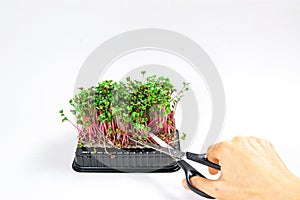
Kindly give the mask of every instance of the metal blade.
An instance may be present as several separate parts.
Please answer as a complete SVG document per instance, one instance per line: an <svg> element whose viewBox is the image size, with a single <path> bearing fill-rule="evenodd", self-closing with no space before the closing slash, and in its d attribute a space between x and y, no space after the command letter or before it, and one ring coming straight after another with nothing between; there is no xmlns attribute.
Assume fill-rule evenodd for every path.
<svg viewBox="0 0 300 200"><path fill-rule="evenodd" d="M170 149L174 149L174 148L162 140L153 133L151 132L149 132L149 134L152 138L152 139L158 143L161 147L169 148Z"/></svg>
<svg viewBox="0 0 300 200"><path fill-rule="evenodd" d="M177 159L181 159L184 155L185 157L185 152L184 152L177 150L162 140L154 134L150 132L149 134L151 138L159 144L160 145L154 145L156 146L155 149L159 151L167 154L173 156L171 157L176 157Z"/></svg>
<svg viewBox="0 0 300 200"><path fill-rule="evenodd" d="M182 159L186 154L185 152L181 152L181 151L175 149L169 145L167 144L170 148L159 146L161 145L158 145L150 143L144 143L139 141L132 138L129 138L129 140L133 141L140 144L141 145L145 147L151 148L158 151L166 154L177 159ZM150 137L152 137L151 135Z"/></svg>

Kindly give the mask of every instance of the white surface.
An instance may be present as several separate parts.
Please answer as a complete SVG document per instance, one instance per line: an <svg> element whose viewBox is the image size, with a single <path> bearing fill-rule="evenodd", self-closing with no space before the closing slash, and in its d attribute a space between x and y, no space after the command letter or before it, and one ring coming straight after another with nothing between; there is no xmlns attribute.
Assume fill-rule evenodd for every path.
<svg viewBox="0 0 300 200"><path fill-rule="evenodd" d="M70 167L74 154L76 139L73 129L66 124L61 124L58 110L67 107L67 100L72 97L73 86L78 72L83 61L95 47L110 37L124 31L145 27L165 28L181 32L199 43L207 52L214 61L223 79L227 100L227 116L222 139L229 139L238 134L253 135L271 140L291 171L300 176L299 150L300 82L300 63L299 59L300 47L300 4L296 1L246 1L216 1L212 4L208 1L150 0L89 1L71 0L31 1L0 1L0 70L1 96L0 105L2 113L1 118L1 163L0 167L1 185L1 196L5 199L93 199L97 198L122 199L199 199L199 197L181 188L182 171L170 174L81 174L73 172Z"/></svg>

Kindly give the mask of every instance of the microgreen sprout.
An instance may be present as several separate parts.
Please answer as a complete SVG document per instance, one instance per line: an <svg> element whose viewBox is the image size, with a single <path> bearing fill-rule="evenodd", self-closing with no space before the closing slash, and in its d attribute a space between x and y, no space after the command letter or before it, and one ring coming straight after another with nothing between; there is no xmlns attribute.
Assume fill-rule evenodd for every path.
<svg viewBox="0 0 300 200"><path fill-rule="evenodd" d="M144 144L149 143L156 143L149 135L150 131L169 144L173 144L176 138L175 114L178 103L183 96L183 93L188 90L189 83L183 83L183 87L177 92L169 78L154 75L145 77L146 71L141 71L144 81L132 80L129 76L125 82L115 82L111 80L106 80L98 83L97 87L83 88L79 88L79 92L68 102L73 107L70 111L76 118L76 123L71 122L65 115L63 110L59 111L63 122L67 121L73 125L78 132L78 147L94 147L94 154L97 147L104 147L107 154L107 147L124 148L136 148L138 145L137 141ZM187 134L183 133L180 139L184 140Z"/></svg>

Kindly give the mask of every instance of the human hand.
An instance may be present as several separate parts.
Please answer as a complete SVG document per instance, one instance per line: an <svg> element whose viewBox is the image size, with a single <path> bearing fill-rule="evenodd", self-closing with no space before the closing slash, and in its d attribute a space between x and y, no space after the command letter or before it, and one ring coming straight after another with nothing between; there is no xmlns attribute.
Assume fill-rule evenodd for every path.
<svg viewBox="0 0 300 200"><path fill-rule="evenodd" d="M191 179L192 184L200 190L220 200L275 200L300 200L300 179L291 173L277 154L272 144L265 140L252 137L247 137L237 136L231 141L227 141L216 144L210 147L207 152L207 156L210 161L221 165L221 174L218 180L210 180L197 176ZM209 172L212 174L218 174L217 170L209 168ZM186 189L189 189L184 178L183 185Z"/></svg>

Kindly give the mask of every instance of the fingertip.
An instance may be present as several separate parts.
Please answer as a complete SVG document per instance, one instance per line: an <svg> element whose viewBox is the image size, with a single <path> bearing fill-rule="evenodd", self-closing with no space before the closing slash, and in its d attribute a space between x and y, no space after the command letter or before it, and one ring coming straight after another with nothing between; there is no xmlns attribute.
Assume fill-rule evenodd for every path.
<svg viewBox="0 0 300 200"><path fill-rule="evenodd" d="M214 159L211 155L207 155L208 160L213 163L215 164L219 164L219 160L215 158ZM218 174L218 170L217 170L213 168L209 167L208 170L211 175L215 175Z"/></svg>
<svg viewBox="0 0 300 200"><path fill-rule="evenodd" d="M216 191L220 189L217 186L218 183L212 180L207 179L199 176L195 176L190 179L192 185L198 189L199 190L211 196L215 197L217 196Z"/></svg>
<svg viewBox="0 0 300 200"><path fill-rule="evenodd" d="M187 184L186 179L183 179L182 182L183 187L187 190L190 190Z"/></svg>
<svg viewBox="0 0 300 200"><path fill-rule="evenodd" d="M199 183L202 183L202 179L204 178L197 176L195 176L190 179L192 184L195 186L202 185Z"/></svg>
<svg viewBox="0 0 300 200"><path fill-rule="evenodd" d="M218 170L212 168L208 168L208 170L211 175L215 175L218 174Z"/></svg>

